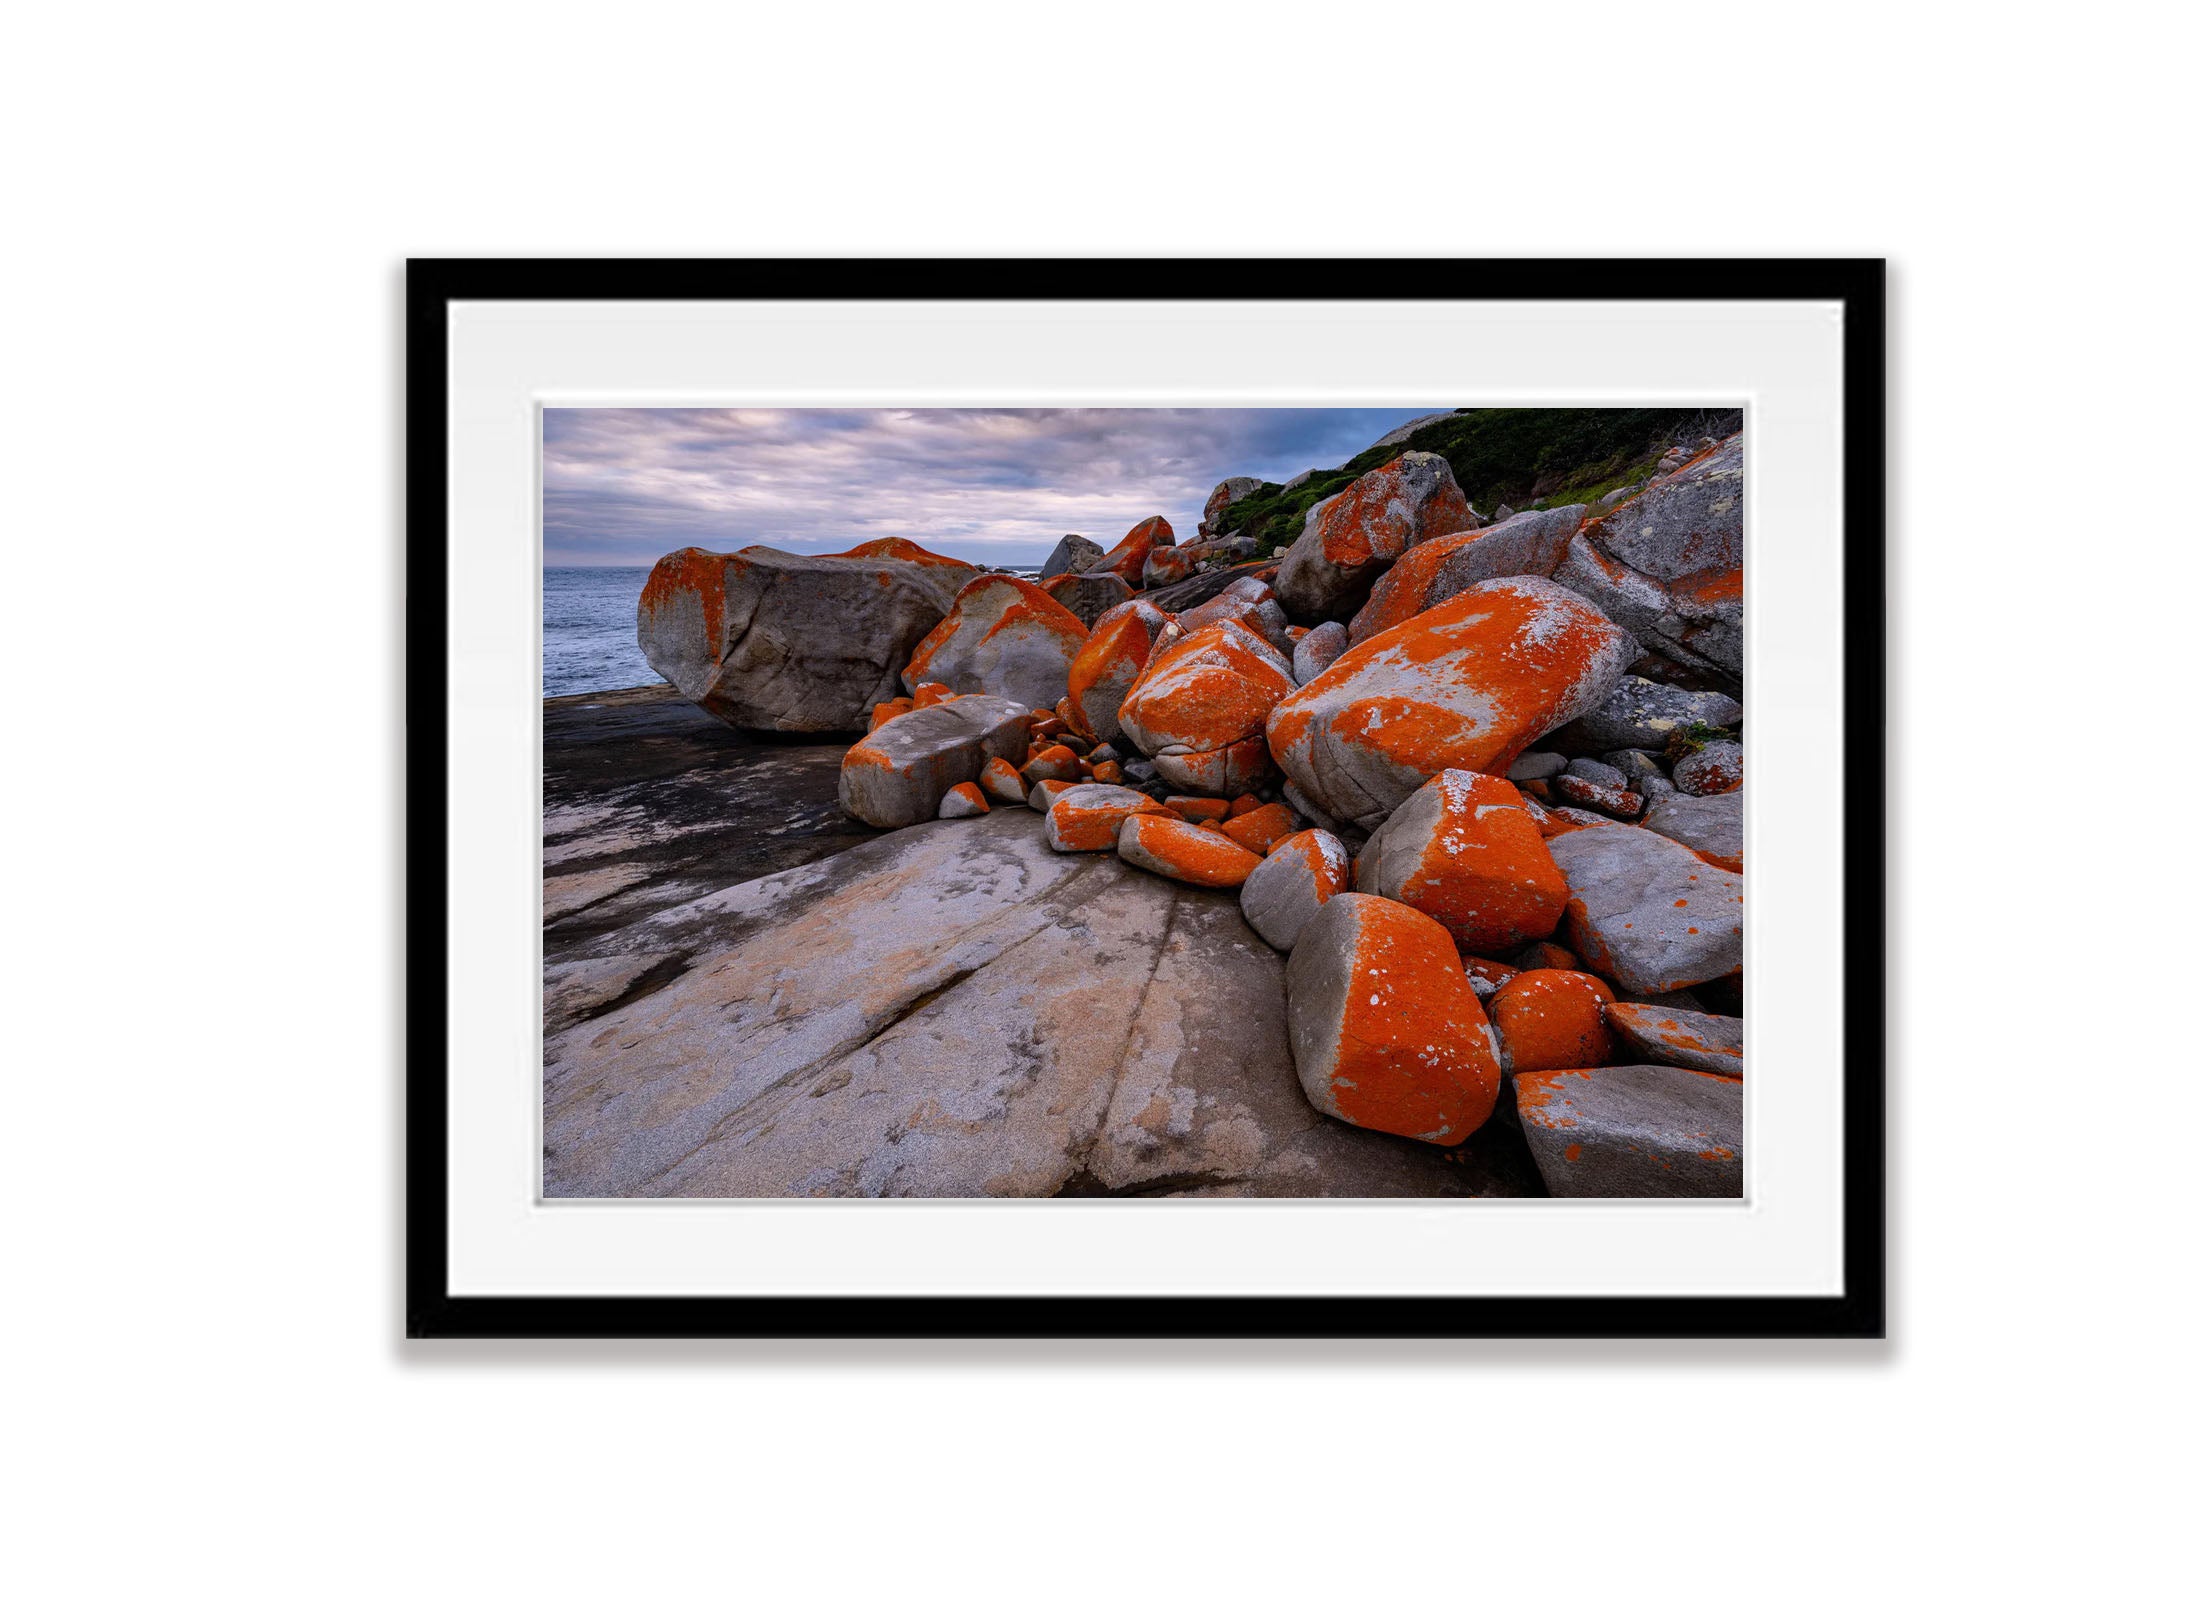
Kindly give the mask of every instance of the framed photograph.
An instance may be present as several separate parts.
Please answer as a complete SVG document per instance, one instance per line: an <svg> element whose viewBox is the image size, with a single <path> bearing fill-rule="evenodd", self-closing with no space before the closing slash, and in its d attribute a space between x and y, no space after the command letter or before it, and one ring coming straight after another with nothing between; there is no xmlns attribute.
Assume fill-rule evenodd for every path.
<svg viewBox="0 0 2200 1600"><path fill-rule="evenodd" d="M1883 872L1884 270L1881 261L433 261L408 266L408 1331L415 1336L1129 1337L1866 1336L1884 1332Z"/></svg>

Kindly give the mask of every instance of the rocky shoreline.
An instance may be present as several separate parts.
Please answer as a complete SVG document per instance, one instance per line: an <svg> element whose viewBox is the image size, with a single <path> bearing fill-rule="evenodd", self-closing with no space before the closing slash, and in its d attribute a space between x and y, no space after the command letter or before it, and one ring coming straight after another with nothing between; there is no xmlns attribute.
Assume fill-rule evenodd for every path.
<svg viewBox="0 0 2200 1600"><path fill-rule="evenodd" d="M1409 445L1438 414L1380 442L1388 456L1309 507L1294 542L1272 556L1224 525L1278 486L1226 479L1191 542L1151 516L1113 545L1066 538L1034 583L886 538L835 556L682 550L658 563L639 607L642 650L672 686L545 702L545 1191L553 1196L1733 1196L1742 1193L1741 433L1676 442L1642 479L1583 504L1478 511L1442 456Z"/></svg>

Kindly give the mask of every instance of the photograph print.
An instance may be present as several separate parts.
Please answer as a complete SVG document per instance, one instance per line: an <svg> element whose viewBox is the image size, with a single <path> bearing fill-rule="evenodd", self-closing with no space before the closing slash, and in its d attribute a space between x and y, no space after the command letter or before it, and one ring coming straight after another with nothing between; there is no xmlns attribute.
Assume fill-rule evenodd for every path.
<svg viewBox="0 0 2200 1600"><path fill-rule="evenodd" d="M543 409L542 1192L545 1198L1271 1198L1729 1199L1743 1195L1743 413L1736 408Z"/></svg>

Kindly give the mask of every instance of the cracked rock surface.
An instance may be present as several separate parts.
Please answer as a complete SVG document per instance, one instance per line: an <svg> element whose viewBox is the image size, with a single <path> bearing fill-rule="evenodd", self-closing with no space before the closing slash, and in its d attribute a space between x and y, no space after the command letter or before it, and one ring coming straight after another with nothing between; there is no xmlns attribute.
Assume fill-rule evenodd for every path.
<svg viewBox="0 0 2200 1600"><path fill-rule="evenodd" d="M1143 874L1105 853L1062 855L1047 848L1038 814L1006 809L978 819L905 828L821 860L669 905L550 958L546 972L545 1193L564 1196L1004 1196L1165 1194L1423 1196L1538 1193L1541 1187L1517 1128L1500 1124L1447 1159L1434 1149L1322 1118L1300 1092L1283 1032L1283 960L1248 929L1232 896Z"/></svg>

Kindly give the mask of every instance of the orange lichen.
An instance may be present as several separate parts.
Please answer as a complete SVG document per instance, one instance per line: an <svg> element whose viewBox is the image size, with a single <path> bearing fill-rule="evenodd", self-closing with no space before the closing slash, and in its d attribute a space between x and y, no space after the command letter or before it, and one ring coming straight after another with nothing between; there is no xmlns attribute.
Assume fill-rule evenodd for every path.
<svg viewBox="0 0 2200 1600"><path fill-rule="evenodd" d="M1613 1058L1614 1041L1604 1018L1604 1006L1613 1000L1612 990L1600 979L1578 971L1547 969L1524 972L1504 984L1490 1002L1489 1014L1504 1043L1516 1073L1583 1069L1603 1066Z"/></svg>
<svg viewBox="0 0 2200 1600"><path fill-rule="evenodd" d="M1218 798L1171 795L1162 803L1188 822L1197 823L1209 820L1219 820L1234 814L1230 802Z"/></svg>
<svg viewBox="0 0 2200 1600"><path fill-rule="evenodd" d="M1187 822L1162 809L1132 817L1122 823L1116 847L1124 859L1177 880L1205 887L1233 888L1241 885L1259 863L1262 857L1227 838Z"/></svg>
<svg viewBox="0 0 2200 1600"><path fill-rule="evenodd" d="M1118 831L1126 818L1146 811L1159 812L1161 808L1146 796L1132 791L1081 785L1066 789L1047 810L1047 831L1050 844L1059 851L1096 851L1114 848Z"/></svg>
<svg viewBox="0 0 2200 1600"><path fill-rule="evenodd" d="M1330 1086L1338 1116L1356 1125L1448 1146L1461 1143L1486 1120L1496 1103L1501 1076L1487 1022L1446 931L1429 917L1386 899L1355 895L1351 977L1343 1007Z"/></svg>
<svg viewBox="0 0 2200 1600"><path fill-rule="evenodd" d="M1278 843L1299 829L1297 818L1290 808L1280 803L1271 803L1234 815L1223 824L1223 833L1255 855L1264 855Z"/></svg>
<svg viewBox="0 0 2200 1600"><path fill-rule="evenodd" d="M1164 517L1156 515L1143 520L1136 525L1088 571L1096 573L1114 573L1135 588L1141 586L1147 560L1156 545L1174 545L1174 530Z"/></svg>
<svg viewBox="0 0 2200 1600"><path fill-rule="evenodd" d="M867 541L846 552L832 553L819 559L894 559L932 567L956 567L973 570L968 563L932 552L911 540L896 535Z"/></svg>
<svg viewBox="0 0 2200 1600"><path fill-rule="evenodd" d="M869 731L874 732L891 720L916 708L911 697L898 697L873 706L870 714Z"/></svg>

